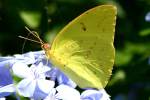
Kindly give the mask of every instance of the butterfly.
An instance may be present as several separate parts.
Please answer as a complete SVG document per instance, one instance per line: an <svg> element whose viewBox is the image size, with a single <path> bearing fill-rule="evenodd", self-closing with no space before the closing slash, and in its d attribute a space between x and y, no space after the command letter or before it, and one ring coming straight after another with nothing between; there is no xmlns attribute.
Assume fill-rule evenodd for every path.
<svg viewBox="0 0 150 100"><path fill-rule="evenodd" d="M99 89L104 88L107 84L112 72L115 56L115 50L113 45L115 29L116 19L117 10L115 6L111 5L102 5L93 8L87 11L80 15L63 28L58 34L51 45L50 47L49 44L45 43L40 40L41 45L42 43L42 48L44 49L46 54L48 58L52 63L55 66L61 70L66 75L74 81L79 87L84 88L94 88ZM38 34L35 36L39 38Z"/></svg>

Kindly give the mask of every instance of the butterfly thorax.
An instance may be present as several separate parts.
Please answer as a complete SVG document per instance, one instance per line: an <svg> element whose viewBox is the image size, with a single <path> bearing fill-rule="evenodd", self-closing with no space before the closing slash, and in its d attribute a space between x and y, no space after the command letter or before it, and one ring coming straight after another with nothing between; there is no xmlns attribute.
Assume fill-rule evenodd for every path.
<svg viewBox="0 0 150 100"><path fill-rule="evenodd" d="M63 65L59 60L57 57L56 58L53 52L53 50L51 50L51 46L47 43L45 43L41 45L41 48L45 51L46 57L50 60L52 64L58 66L62 66ZM59 64L58 65L58 63L59 63ZM60 63L61 63L61 64L60 65Z"/></svg>

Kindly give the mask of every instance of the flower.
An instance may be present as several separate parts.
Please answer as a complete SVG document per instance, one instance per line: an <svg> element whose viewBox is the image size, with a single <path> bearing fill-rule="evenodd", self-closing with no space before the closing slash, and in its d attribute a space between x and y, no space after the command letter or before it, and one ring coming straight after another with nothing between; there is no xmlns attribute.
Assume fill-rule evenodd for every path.
<svg viewBox="0 0 150 100"><path fill-rule="evenodd" d="M6 100L6 98L0 98L0 100Z"/></svg>
<svg viewBox="0 0 150 100"><path fill-rule="evenodd" d="M62 85L57 86L56 89L56 90L55 90L48 95L44 100L110 100L109 96L104 89L98 90L93 90L95 89L91 90L93 89L83 91L81 94L74 88L67 85L62 84ZM57 94L56 92L57 91Z"/></svg>
<svg viewBox="0 0 150 100"><path fill-rule="evenodd" d="M57 68L53 67L52 68L47 74L48 76L49 77L53 80L58 82L59 85L64 84L74 88L77 86L76 83L75 83L63 73Z"/></svg>
<svg viewBox="0 0 150 100"><path fill-rule="evenodd" d="M80 93L75 89L69 86L63 84L58 86L55 88L56 89L49 93L49 95L43 100L80 100Z"/></svg>
<svg viewBox="0 0 150 100"><path fill-rule="evenodd" d="M3 61L5 62L0 62L0 86L4 86L10 84L14 83L13 82L12 77L10 71L10 67L7 61Z"/></svg>
<svg viewBox="0 0 150 100"><path fill-rule="evenodd" d="M42 99L45 100L59 100L55 97L56 91L56 89L52 89L46 97L47 98Z"/></svg>
<svg viewBox="0 0 150 100"><path fill-rule="evenodd" d="M81 95L81 99L84 100L110 100L110 96L108 95L104 89L99 89L101 90L85 90Z"/></svg>
<svg viewBox="0 0 150 100"><path fill-rule="evenodd" d="M63 85L58 85L60 86L56 87L56 90L59 92L56 94L56 98L58 98L60 100L80 100L80 95L79 91L78 91L75 89L69 86L62 84Z"/></svg>
<svg viewBox="0 0 150 100"><path fill-rule="evenodd" d="M31 67L29 67L25 64L24 63L20 63L18 62L13 65L12 69L15 75L16 75L21 78L25 78L18 83L17 87L19 94L25 97L36 98L41 98L41 99L45 97L50 91L54 86L54 81L48 80L45 79L45 72L49 71L50 69L50 67L43 65L43 63L42 62L37 65L35 64L31 65Z"/></svg>
<svg viewBox="0 0 150 100"><path fill-rule="evenodd" d="M15 92L15 88L13 84L11 84L1 87L0 88L0 98L10 95L11 94L14 92ZM2 99L0 99L0 100L1 100Z"/></svg>
<svg viewBox="0 0 150 100"><path fill-rule="evenodd" d="M109 96L105 91L104 89L99 90L91 89L81 89L79 89L83 91L81 94L76 88L77 84L75 83L57 68L52 66L52 64L48 60L45 55L44 51L39 51L35 52L31 52L27 53L21 55L17 54L11 57L0 57L0 78L3 80L0 80L0 98L1 98L10 94L17 91L19 95L30 98L30 99L35 100L41 100L39 99L48 100L109 100ZM12 75L14 75L22 79L20 80L22 81L16 81L17 84L14 84L12 77ZM9 72L13 71L12 72L12 73Z"/></svg>
<svg viewBox="0 0 150 100"><path fill-rule="evenodd" d="M0 97L8 96L8 95L12 94L15 90L13 86L13 81L12 76L10 72L10 69L13 62L10 60L12 57L0 57Z"/></svg>

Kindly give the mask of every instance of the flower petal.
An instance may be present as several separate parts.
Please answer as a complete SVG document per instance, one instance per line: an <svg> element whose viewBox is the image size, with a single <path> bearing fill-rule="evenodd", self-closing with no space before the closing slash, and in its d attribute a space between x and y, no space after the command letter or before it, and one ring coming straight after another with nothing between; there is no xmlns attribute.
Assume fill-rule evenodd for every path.
<svg viewBox="0 0 150 100"><path fill-rule="evenodd" d="M37 85L34 93L34 97L32 97L36 100L43 99L47 97L49 93L51 93L54 88L53 89L54 85L54 82L52 81L41 79L43 80L38 79L37 81ZM50 98L49 100L51 100Z"/></svg>
<svg viewBox="0 0 150 100"><path fill-rule="evenodd" d="M10 84L3 87L0 87L0 98L6 96L10 95L11 93L15 92L15 88L13 84Z"/></svg>
<svg viewBox="0 0 150 100"><path fill-rule="evenodd" d="M12 59L14 58L9 56L7 57L0 57L0 62L7 61Z"/></svg>
<svg viewBox="0 0 150 100"><path fill-rule="evenodd" d="M56 87L56 90L59 92L56 94L56 98L66 100L80 100L80 93L76 90L73 88L66 85L58 85L60 86Z"/></svg>
<svg viewBox="0 0 150 100"><path fill-rule="evenodd" d="M24 63L29 64L33 64L35 61L35 57L33 52L29 52L27 53L26 53L23 55L25 59L26 62Z"/></svg>
<svg viewBox="0 0 150 100"><path fill-rule="evenodd" d="M84 100L101 100L103 93L102 95L99 91L95 90L88 90L84 91L81 95L81 99Z"/></svg>
<svg viewBox="0 0 150 100"><path fill-rule="evenodd" d="M39 51L32 52L34 53L35 59L41 59L45 58L45 51L43 50Z"/></svg>
<svg viewBox="0 0 150 100"><path fill-rule="evenodd" d="M9 67L6 66L8 65L1 65L0 63L0 86L4 86L10 84L14 83L13 82L13 81L10 71Z"/></svg>
<svg viewBox="0 0 150 100"><path fill-rule="evenodd" d="M27 65L23 63L18 62L14 64L12 68L14 74L21 78L33 77L32 73L31 73L30 69Z"/></svg>
<svg viewBox="0 0 150 100"><path fill-rule="evenodd" d="M81 99L84 100L110 100L109 96L104 89L100 89L102 90L97 91L99 90L88 90L84 91L81 95Z"/></svg>
<svg viewBox="0 0 150 100"><path fill-rule="evenodd" d="M35 90L33 96L34 97L30 97L34 99L32 100L42 100L49 94L44 92L37 86L39 85L36 85Z"/></svg>
<svg viewBox="0 0 150 100"><path fill-rule="evenodd" d="M42 79L38 79L37 82L37 84L39 88L40 89L44 92L48 94L50 91L51 89L52 91L52 87L53 89L55 84L54 81L46 80Z"/></svg>
<svg viewBox="0 0 150 100"><path fill-rule="evenodd" d="M33 95L36 85L36 81L28 78L29 79L24 79L20 82L19 83L17 86L18 93L23 96L26 97L33 97Z"/></svg>
<svg viewBox="0 0 150 100"><path fill-rule="evenodd" d="M29 52L21 55L19 54L14 55L16 61L20 61L18 62L28 64L33 64L35 62L35 58L33 52Z"/></svg>
<svg viewBox="0 0 150 100"><path fill-rule="evenodd" d="M56 89L53 88L48 95L44 100L57 100L59 99L55 98Z"/></svg>
<svg viewBox="0 0 150 100"><path fill-rule="evenodd" d="M110 100L110 97L104 89L102 89L98 91L101 92L103 95L101 100Z"/></svg>
<svg viewBox="0 0 150 100"><path fill-rule="evenodd" d="M33 67L36 66L38 66L36 68L36 72L40 74L41 73L42 74L51 70L51 68L47 66L43 65L43 63L41 61L38 65L34 65ZM32 68L32 66L30 67Z"/></svg>
<svg viewBox="0 0 150 100"><path fill-rule="evenodd" d="M46 74L48 78L49 76L51 80L55 81L59 73L59 72L58 68L53 68L48 72Z"/></svg>
<svg viewBox="0 0 150 100"><path fill-rule="evenodd" d="M6 98L0 98L0 100L6 100Z"/></svg>
<svg viewBox="0 0 150 100"><path fill-rule="evenodd" d="M74 82L63 73L60 71L59 72L57 78L59 84L64 84L74 88L77 86L75 82Z"/></svg>

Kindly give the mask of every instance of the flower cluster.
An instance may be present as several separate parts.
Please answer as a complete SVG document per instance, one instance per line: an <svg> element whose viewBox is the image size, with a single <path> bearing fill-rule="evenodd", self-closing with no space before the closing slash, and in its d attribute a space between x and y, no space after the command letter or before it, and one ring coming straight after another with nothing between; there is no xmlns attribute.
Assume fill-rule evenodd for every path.
<svg viewBox="0 0 150 100"><path fill-rule="evenodd" d="M13 56L9 57L0 57L0 100L5 100L5 97L11 95L11 94L15 94L17 99L20 99L20 96L27 97L31 99L32 100L110 100L109 96L105 91L104 89L99 90L93 89L80 89L80 90L76 88L77 86L73 81L66 76L58 69L52 66L52 64L46 59L44 51L38 51L36 52L29 52L21 55L17 54Z"/></svg>

